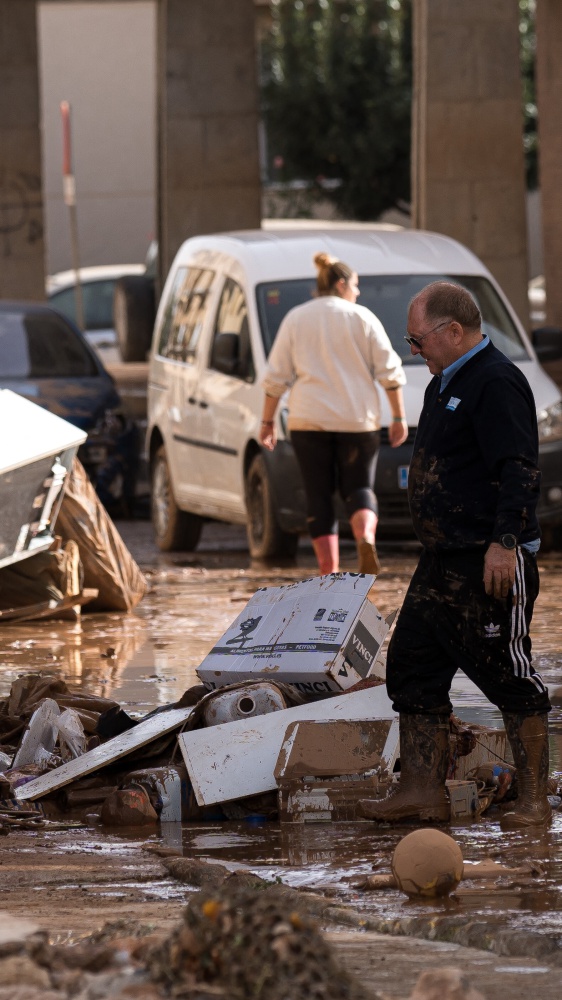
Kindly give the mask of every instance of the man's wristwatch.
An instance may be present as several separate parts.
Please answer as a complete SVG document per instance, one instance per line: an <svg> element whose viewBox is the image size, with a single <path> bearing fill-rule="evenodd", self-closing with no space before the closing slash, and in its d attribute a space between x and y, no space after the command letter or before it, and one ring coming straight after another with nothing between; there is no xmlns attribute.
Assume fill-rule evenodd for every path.
<svg viewBox="0 0 562 1000"><path fill-rule="evenodd" d="M500 536L498 541L500 545L504 548L508 550L512 550L516 548L517 544L517 539L515 535L510 533L507 533Z"/></svg>

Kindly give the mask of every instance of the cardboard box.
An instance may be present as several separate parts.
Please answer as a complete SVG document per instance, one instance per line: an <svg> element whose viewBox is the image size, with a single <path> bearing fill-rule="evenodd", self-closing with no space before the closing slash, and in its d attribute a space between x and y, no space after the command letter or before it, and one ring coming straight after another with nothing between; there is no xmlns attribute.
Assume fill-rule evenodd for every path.
<svg viewBox="0 0 562 1000"><path fill-rule="evenodd" d="M345 690L368 676L384 677L384 666L377 656L390 626L367 597L375 578L371 575L340 573L308 579L288 586L259 589L198 668L197 675L209 690L246 679L264 679L292 684L308 697L321 696L331 691Z"/></svg>

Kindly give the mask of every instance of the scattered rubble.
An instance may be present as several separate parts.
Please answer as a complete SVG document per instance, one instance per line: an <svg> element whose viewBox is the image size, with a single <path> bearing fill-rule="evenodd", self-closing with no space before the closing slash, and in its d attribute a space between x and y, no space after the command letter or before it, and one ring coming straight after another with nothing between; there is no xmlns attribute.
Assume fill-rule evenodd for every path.
<svg viewBox="0 0 562 1000"><path fill-rule="evenodd" d="M0 824L3 830L26 823L85 821L95 813L106 826L124 826L255 816L280 819L282 823L335 822L357 820L356 802L361 798L384 796L399 767L398 725L381 676L385 669L379 650L389 626L366 597L373 578L354 574L336 574L258 592L232 627L236 641L223 637L211 655L235 662L237 682L209 691L209 656L198 671L207 686L194 685L175 704L162 706L141 719L132 718L114 701L70 690L62 679L47 675L19 676L0 710L0 795L5 803ZM452 715L448 788L452 820L476 819L493 805L506 803L518 793L514 768L505 762L506 733L465 724ZM96 545L101 539L99 503L93 489L86 489L76 468L73 473L92 519L82 516L82 527ZM333 690L309 693L293 663L299 645L300 660L307 665L308 677L328 671L333 680L344 672ZM271 640L257 646L249 634L262 628ZM22 804L38 803L35 811L21 812ZM112 537L110 551L117 560L118 542ZM132 592L136 585L131 577L122 592ZM300 620L306 640L298 644ZM368 639L367 623L372 622L373 636ZM261 613L251 616L248 607Z"/></svg>

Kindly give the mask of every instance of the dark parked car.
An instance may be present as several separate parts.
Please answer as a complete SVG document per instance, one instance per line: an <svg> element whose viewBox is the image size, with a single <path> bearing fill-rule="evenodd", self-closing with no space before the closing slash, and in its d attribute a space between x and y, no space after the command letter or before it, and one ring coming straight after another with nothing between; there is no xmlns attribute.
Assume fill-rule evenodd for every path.
<svg viewBox="0 0 562 1000"><path fill-rule="evenodd" d="M52 308L34 303L0 301L0 388L11 389L87 432L89 437L77 453L102 501L111 512L125 514L130 512L134 496L138 450L137 431L124 416L119 395L110 375L78 329L65 317Z"/></svg>

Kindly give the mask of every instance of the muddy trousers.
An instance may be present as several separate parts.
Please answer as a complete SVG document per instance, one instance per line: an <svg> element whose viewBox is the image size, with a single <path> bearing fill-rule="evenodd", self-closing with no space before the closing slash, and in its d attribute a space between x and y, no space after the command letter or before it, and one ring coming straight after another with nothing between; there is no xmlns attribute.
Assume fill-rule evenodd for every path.
<svg viewBox="0 0 562 1000"><path fill-rule="evenodd" d="M337 533L338 521L335 511L334 496L338 490L343 500L348 518L357 510L366 509L377 510L375 495L373 491L376 457L381 436L379 431L352 433L321 431L291 431L291 439L303 481L306 495L308 528L312 539Z"/></svg>
<svg viewBox="0 0 562 1000"><path fill-rule="evenodd" d="M534 605L539 589L539 577L535 556L518 547L515 585L507 598L499 600L485 594L483 582L483 551L457 551L445 554L423 552L407 592L389 647L387 661L387 689L395 709L402 713L444 715L452 710L449 694L454 675L459 668L479 687L489 701L503 712L533 716L550 710L550 704L545 684L532 665L529 631Z"/></svg>

